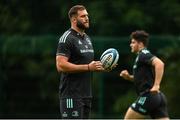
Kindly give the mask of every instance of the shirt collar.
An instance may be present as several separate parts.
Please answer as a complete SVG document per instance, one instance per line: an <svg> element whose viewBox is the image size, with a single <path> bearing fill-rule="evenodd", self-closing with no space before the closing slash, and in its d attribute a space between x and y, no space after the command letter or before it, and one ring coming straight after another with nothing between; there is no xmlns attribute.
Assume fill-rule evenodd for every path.
<svg viewBox="0 0 180 120"><path fill-rule="evenodd" d="M79 32L78 32L71 28L70 29L71 31L78 36L83 37L85 36L85 34L84 32L82 36Z"/></svg>

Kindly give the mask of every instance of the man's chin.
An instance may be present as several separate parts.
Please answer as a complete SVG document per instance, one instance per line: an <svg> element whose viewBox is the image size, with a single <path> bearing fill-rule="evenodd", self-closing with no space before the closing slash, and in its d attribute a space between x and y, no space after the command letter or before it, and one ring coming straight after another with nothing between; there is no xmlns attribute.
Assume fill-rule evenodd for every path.
<svg viewBox="0 0 180 120"><path fill-rule="evenodd" d="M135 53L135 51L133 50L130 51L133 53Z"/></svg>
<svg viewBox="0 0 180 120"><path fill-rule="evenodd" d="M84 26L86 25L82 26L76 26L80 29L85 30L89 28L89 26Z"/></svg>
<svg viewBox="0 0 180 120"><path fill-rule="evenodd" d="M88 27L85 27L85 29L89 29L89 25Z"/></svg>
<svg viewBox="0 0 180 120"><path fill-rule="evenodd" d="M84 25L85 29L88 29L89 27L89 25Z"/></svg>
<svg viewBox="0 0 180 120"><path fill-rule="evenodd" d="M84 26L84 27L89 28L89 23L85 23Z"/></svg>

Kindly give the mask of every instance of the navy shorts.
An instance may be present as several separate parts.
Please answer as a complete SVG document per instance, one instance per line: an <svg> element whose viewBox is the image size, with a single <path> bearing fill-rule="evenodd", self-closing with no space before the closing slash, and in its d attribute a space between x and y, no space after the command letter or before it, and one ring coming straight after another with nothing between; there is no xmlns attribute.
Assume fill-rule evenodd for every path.
<svg viewBox="0 0 180 120"><path fill-rule="evenodd" d="M165 96L162 92L156 93L147 92L142 95L140 95L137 99L131 106L132 109L137 112L144 115L150 115L152 119L157 118L155 119L160 118L168 117L167 105L167 101Z"/></svg>
<svg viewBox="0 0 180 120"><path fill-rule="evenodd" d="M60 108L61 118L66 119L74 119L72 118L77 119L84 118L88 119L90 114L91 108L91 99L89 98L82 99L66 98L62 98L64 99L60 99Z"/></svg>

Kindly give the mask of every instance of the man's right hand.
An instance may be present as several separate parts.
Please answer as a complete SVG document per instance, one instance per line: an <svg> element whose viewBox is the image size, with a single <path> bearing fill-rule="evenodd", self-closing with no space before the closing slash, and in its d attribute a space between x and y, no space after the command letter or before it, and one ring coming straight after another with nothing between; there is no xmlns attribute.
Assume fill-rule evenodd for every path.
<svg viewBox="0 0 180 120"><path fill-rule="evenodd" d="M120 72L120 76L127 80L131 80L132 78L132 77L127 70L124 70Z"/></svg>

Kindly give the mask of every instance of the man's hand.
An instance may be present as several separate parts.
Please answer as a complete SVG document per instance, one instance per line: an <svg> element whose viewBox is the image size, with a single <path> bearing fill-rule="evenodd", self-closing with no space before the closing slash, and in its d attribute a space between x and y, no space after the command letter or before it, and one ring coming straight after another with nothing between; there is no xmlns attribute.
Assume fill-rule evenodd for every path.
<svg viewBox="0 0 180 120"><path fill-rule="evenodd" d="M132 74L131 76L127 70L124 70L120 72L120 76L127 80L133 81L134 78Z"/></svg>
<svg viewBox="0 0 180 120"><path fill-rule="evenodd" d="M154 85L150 90L151 93L156 93L160 92L160 89L159 91L160 87L159 85Z"/></svg>
<svg viewBox="0 0 180 120"><path fill-rule="evenodd" d="M121 70L120 76L124 78L124 79L128 79L129 77L129 72L127 70L123 70L122 72Z"/></svg>
<svg viewBox="0 0 180 120"><path fill-rule="evenodd" d="M92 71L104 71L104 69L101 62L99 61L92 61L92 62L88 64L89 70Z"/></svg>

